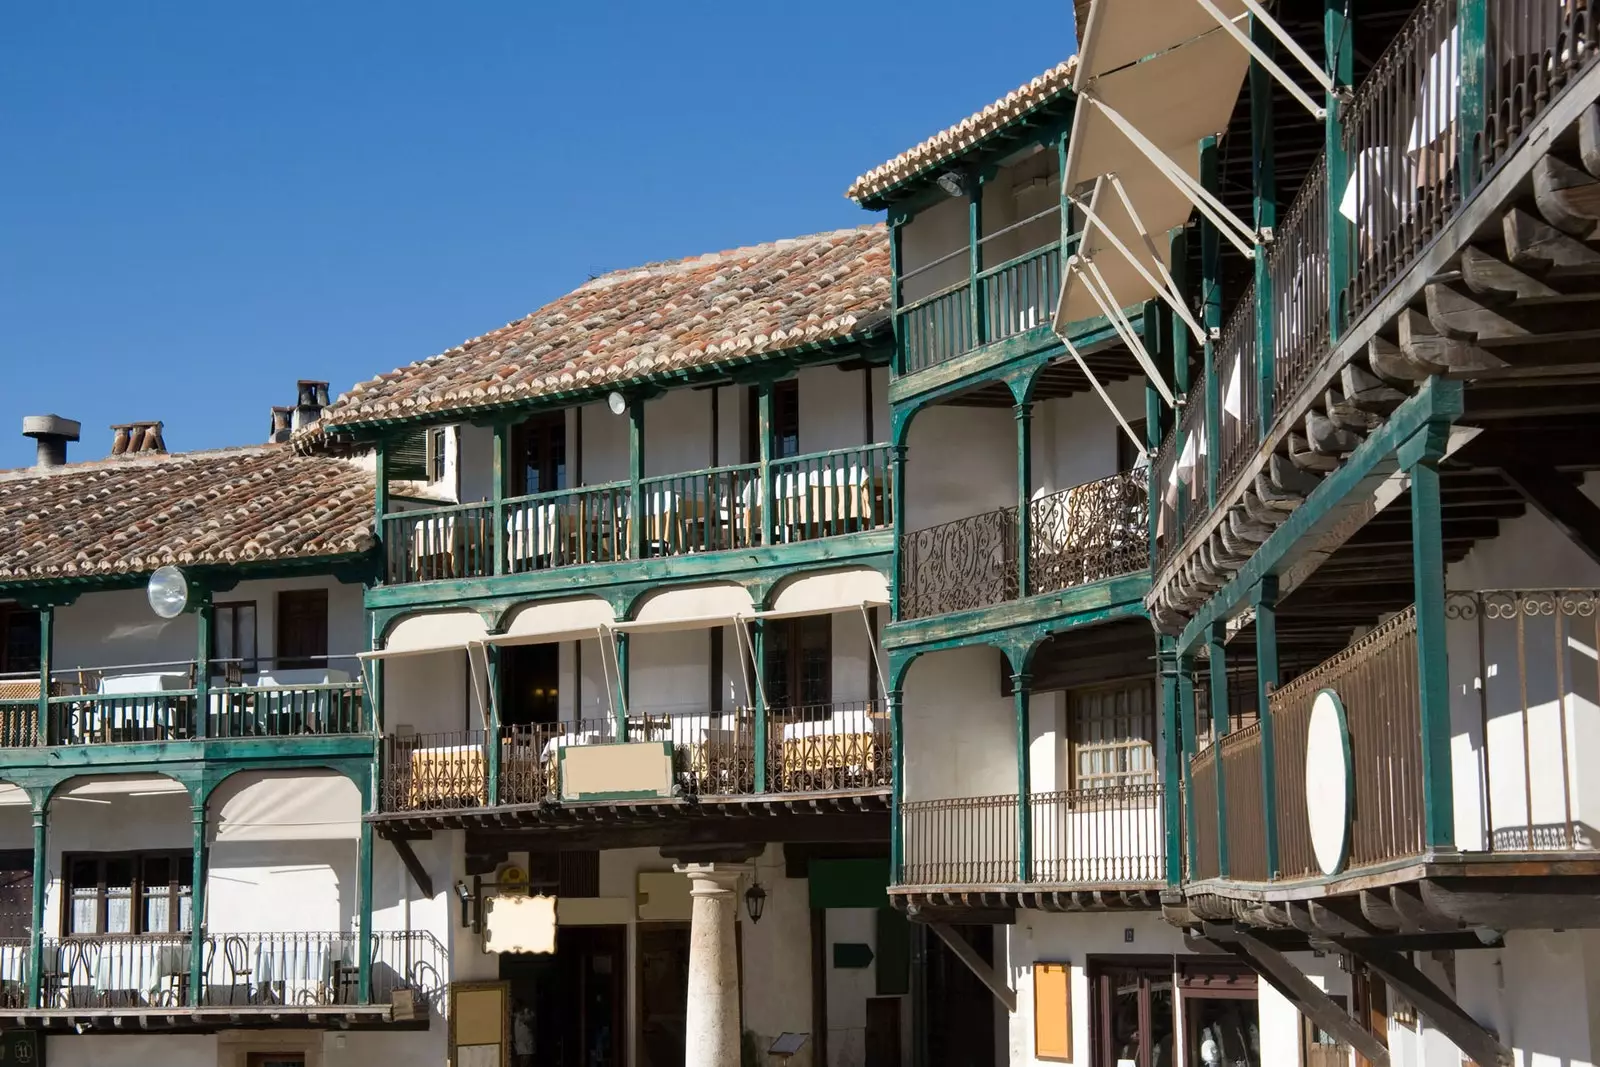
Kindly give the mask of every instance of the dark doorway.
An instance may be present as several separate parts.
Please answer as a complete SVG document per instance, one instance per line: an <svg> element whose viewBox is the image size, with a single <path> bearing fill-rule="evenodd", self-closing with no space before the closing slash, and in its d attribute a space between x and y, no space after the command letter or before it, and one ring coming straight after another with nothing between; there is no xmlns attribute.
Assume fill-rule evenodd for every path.
<svg viewBox="0 0 1600 1067"><path fill-rule="evenodd" d="M568 927L559 928L554 955L501 954L499 978L511 984L512 1067L621 1067L626 1055L624 1035L626 961L626 926Z"/></svg>
<svg viewBox="0 0 1600 1067"><path fill-rule="evenodd" d="M564 412L533 416L512 430L509 494L519 496L567 489L566 433Z"/></svg>
<svg viewBox="0 0 1600 1067"><path fill-rule="evenodd" d="M328 593L326 589L281 591L277 597L276 642L276 666L282 670L325 668L328 657Z"/></svg>
<svg viewBox="0 0 1600 1067"><path fill-rule="evenodd" d="M865 1067L899 1067L902 1063L901 1038L901 997L874 997L866 1000Z"/></svg>
<svg viewBox="0 0 1600 1067"><path fill-rule="evenodd" d="M769 708L796 709L802 718L821 718L828 714L831 701L832 615L814 615L796 618L770 621L766 624L766 658L765 695Z"/></svg>
<svg viewBox="0 0 1600 1067"><path fill-rule="evenodd" d="M995 1000L993 994L939 938L929 936L927 958L927 1020L913 1020L913 1025L924 1025L928 1036L928 1067L995 1067ZM993 926L954 926L957 933L966 938L981 958L992 964L994 956Z"/></svg>
<svg viewBox="0 0 1600 1067"><path fill-rule="evenodd" d="M555 643L530 645L514 645L502 647L499 652L500 702L500 718L503 726L520 726L557 723L559 719L559 645Z"/></svg>
<svg viewBox="0 0 1600 1067"><path fill-rule="evenodd" d="M1139 1067L1172 1067L1176 1063L1173 1038L1175 1013L1173 969L1170 957L1158 963L1090 962L1090 972L1093 1067L1116 1067L1127 1062ZM1198 1058L1189 1062L1199 1065Z"/></svg>
<svg viewBox="0 0 1600 1067"><path fill-rule="evenodd" d="M638 1019L639 1031L639 1067L683 1067L685 1060L686 1016L690 935L689 924L671 923L640 924L636 929L639 961Z"/></svg>

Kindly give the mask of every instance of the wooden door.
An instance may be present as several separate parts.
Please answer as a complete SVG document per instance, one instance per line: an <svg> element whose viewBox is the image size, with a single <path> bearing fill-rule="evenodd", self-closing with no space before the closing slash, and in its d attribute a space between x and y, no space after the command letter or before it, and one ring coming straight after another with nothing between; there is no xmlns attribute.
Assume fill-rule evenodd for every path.
<svg viewBox="0 0 1600 1067"><path fill-rule="evenodd" d="M276 666L283 670L323 668L327 665L328 645L328 592L324 589L281 591L277 598L276 643Z"/></svg>
<svg viewBox="0 0 1600 1067"><path fill-rule="evenodd" d="M865 1059L864 1067L901 1067L901 997L873 997L866 1000Z"/></svg>

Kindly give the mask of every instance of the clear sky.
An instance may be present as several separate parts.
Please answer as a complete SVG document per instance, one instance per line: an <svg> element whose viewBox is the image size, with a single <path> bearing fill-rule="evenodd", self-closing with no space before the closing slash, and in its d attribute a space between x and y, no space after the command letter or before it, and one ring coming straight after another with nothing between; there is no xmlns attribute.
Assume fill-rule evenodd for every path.
<svg viewBox="0 0 1600 1067"><path fill-rule="evenodd" d="M33 443L19 436L22 415L55 412L84 423L74 460L106 454L113 422L161 418L171 450L264 441L270 405L291 403L296 378L329 379L335 391L520 317L600 271L872 221L841 194L851 179L1064 59L1073 49L1070 3L1057 0L1006 29L969 3L867 4L834 0L799 3L375 3L201 3L80 0L5 5L0 24L0 350L0 468L31 464Z"/></svg>

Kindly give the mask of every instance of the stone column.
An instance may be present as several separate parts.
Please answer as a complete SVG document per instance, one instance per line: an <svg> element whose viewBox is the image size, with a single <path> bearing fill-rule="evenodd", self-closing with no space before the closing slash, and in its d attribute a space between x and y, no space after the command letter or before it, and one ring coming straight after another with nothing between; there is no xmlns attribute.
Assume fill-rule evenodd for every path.
<svg viewBox="0 0 1600 1067"><path fill-rule="evenodd" d="M739 901L737 889L742 869L711 863L687 863L676 868L691 880L692 913L686 1023L685 1067L738 1067L740 1060L740 1017L736 920Z"/></svg>

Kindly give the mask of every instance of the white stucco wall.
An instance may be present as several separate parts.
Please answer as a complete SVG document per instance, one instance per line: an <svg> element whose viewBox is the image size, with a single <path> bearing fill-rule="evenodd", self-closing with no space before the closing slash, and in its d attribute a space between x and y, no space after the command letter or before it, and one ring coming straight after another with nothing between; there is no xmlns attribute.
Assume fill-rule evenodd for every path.
<svg viewBox="0 0 1600 1067"><path fill-rule="evenodd" d="M197 622L194 614L183 614L169 621L158 618L150 608L143 588L87 593L72 604L55 611L52 670L70 672L80 668L113 668L124 665L192 663L197 653ZM328 577L313 576L304 578L245 581L213 598L219 603L248 602L255 603L258 658L269 659L276 654L277 594L288 590L324 589L328 591L328 655L341 658L330 665L355 678L360 676L355 654L365 649L365 615L360 584L341 584ZM176 671L184 667L174 666L165 669Z"/></svg>
<svg viewBox="0 0 1600 1067"><path fill-rule="evenodd" d="M1017 503L1015 424L1011 409L934 406L918 412L911 423L907 440L905 483L905 529L913 531L994 509L1013 506Z"/></svg>
<svg viewBox="0 0 1600 1067"><path fill-rule="evenodd" d="M1001 694L1002 655L988 646L973 646L923 655L908 668L903 684L903 740L906 775L904 799L911 801L1015 793L1017 783L1012 698Z"/></svg>
<svg viewBox="0 0 1600 1067"><path fill-rule="evenodd" d="M902 288L902 303L909 303L966 279L970 271L966 255L956 255L937 266L921 270L950 253L964 251L968 245L968 200L964 196L935 202L917 213L903 228L901 253L902 275L907 276Z"/></svg>
<svg viewBox="0 0 1600 1067"><path fill-rule="evenodd" d="M385 732L391 736L405 727L422 734L483 728L482 700L476 693L483 683L480 676L477 686L472 685L467 651L456 650L394 657L385 660L382 711Z"/></svg>

